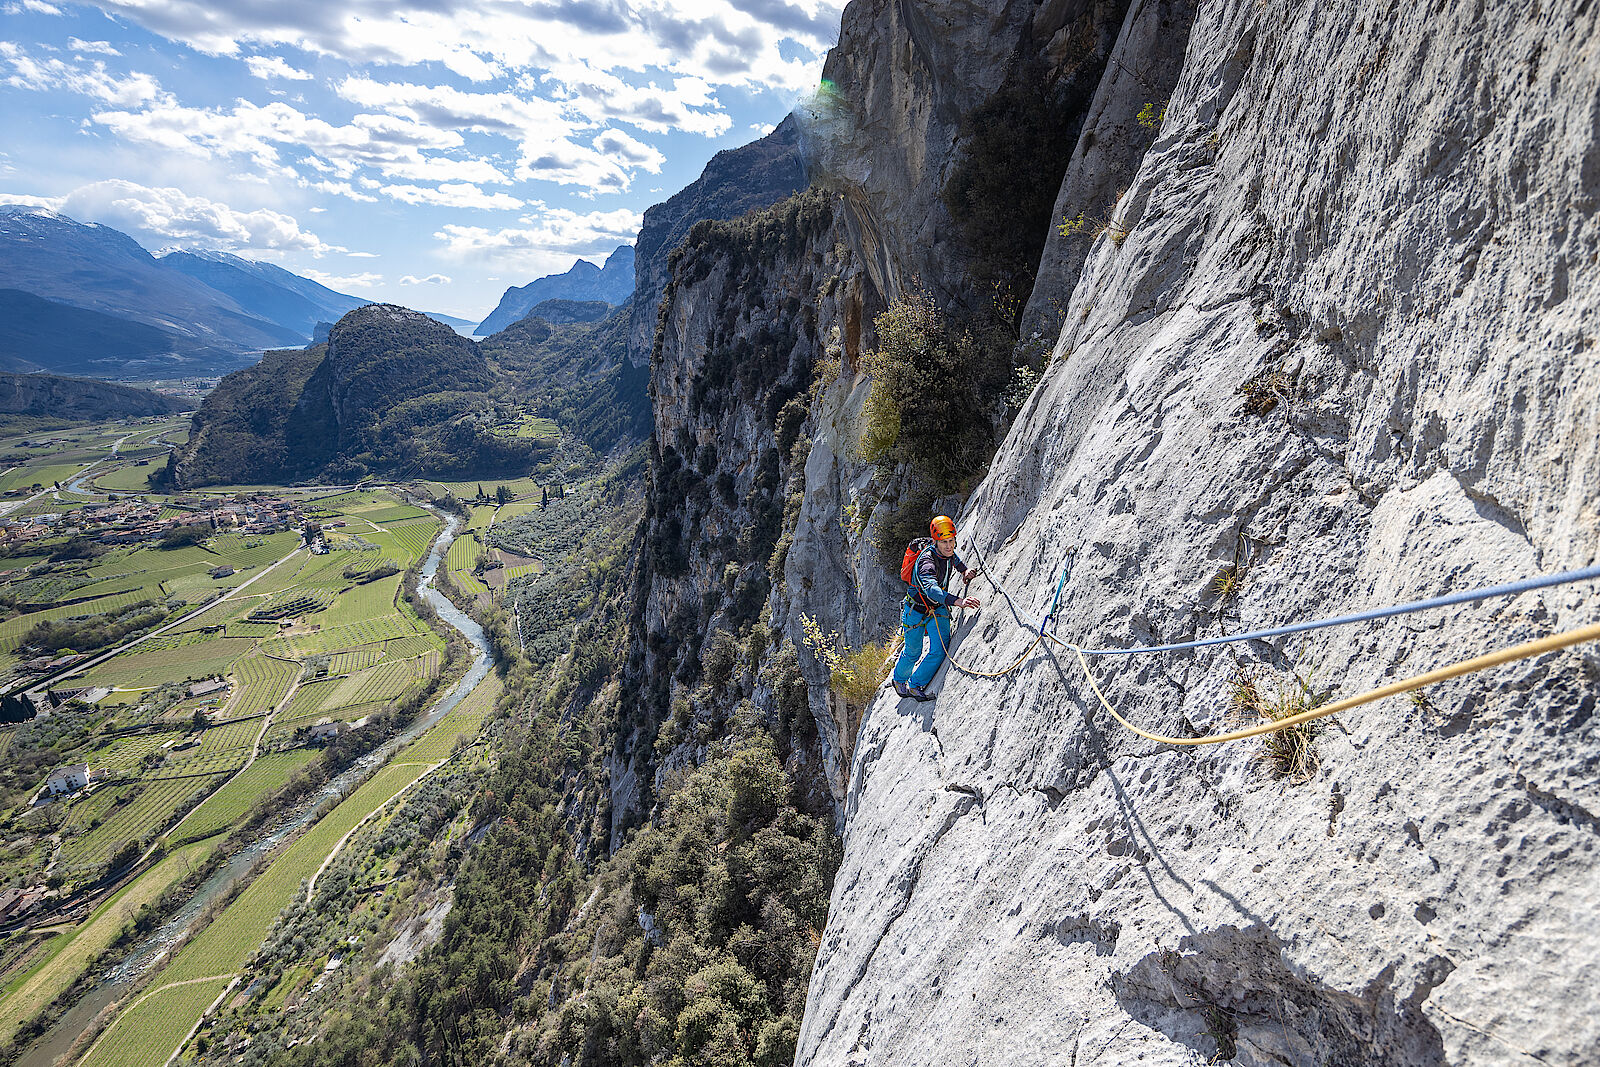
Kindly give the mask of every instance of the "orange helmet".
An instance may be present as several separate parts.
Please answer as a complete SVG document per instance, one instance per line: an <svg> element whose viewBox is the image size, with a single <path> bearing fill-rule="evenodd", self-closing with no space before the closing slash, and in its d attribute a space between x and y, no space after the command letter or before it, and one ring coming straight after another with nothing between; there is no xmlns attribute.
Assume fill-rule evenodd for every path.
<svg viewBox="0 0 1600 1067"><path fill-rule="evenodd" d="M956 535L955 525L949 517L941 515L933 518L930 523L930 530L932 537L936 540L954 539Z"/></svg>

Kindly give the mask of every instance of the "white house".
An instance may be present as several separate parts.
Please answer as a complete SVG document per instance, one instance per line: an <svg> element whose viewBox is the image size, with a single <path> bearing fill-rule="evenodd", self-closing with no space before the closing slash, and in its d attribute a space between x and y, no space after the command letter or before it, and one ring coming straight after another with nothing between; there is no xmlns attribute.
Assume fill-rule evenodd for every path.
<svg viewBox="0 0 1600 1067"><path fill-rule="evenodd" d="M336 737L347 728L345 723L325 717L316 722L309 730L309 739L313 741Z"/></svg>
<svg viewBox="0 0 1600 1067"><path fill-rule="evenodd" d="M63 767L52 772L46 780L45 790L47 794L54 796L65 795L85 788L89 785L91 778L90 767L86 764Z"/></svg>

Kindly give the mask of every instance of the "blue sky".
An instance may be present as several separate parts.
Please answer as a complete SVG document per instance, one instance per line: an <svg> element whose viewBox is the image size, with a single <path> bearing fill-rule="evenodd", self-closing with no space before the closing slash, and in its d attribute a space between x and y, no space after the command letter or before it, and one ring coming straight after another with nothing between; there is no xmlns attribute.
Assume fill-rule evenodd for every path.
<svg viewBox="0 0 1600 1067"><path fill-rule="evenodd" d="M843 0L170 0L110 0L89 4L42 0L0 0L5 30L0 42L0 201L48 208L125 231L149 248L208 248L272 262L346 293L480 321L504 291L632 242L645 210L693 181L712 154L764 135L817 86L823 55L836 42Z"/></svg>

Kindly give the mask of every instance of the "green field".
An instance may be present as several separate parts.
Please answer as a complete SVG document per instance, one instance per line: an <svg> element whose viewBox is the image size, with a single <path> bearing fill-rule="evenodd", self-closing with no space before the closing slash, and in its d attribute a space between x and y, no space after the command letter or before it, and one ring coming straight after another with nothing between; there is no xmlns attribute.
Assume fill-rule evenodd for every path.
<svg viewBox="0 0 1600 1067"><path fill-rule="evenodd" d="M18 488L27 488L35 484L45 488L50 488L58 481L64 484L87 467L90 461L86 459L82 462L66 461L23 466L0 476L0 492Z"/></svg>
<svg viewBox="0 0 1600 1067"><path fill-rule="evenodd" d="M86 805L75 805L73 817L62 830L63 841L57 865L67 870L90 869L107 861L118 848L131 841L148 841L164 830L177 810L220 784L216 774L202 777L139 781L105 789L115 797L99 817L103 820L96 828L77 821L78 812Z"/></svg>
<svg viewBox="0 0 1600 1067"><path fill-rule="evenodd" d="M352 521L376 524L382 526L394 523L408 522L426 518L431 519L431 514L422 509L409 505L388 505L359 510L345 510L344 514Z"/></svg>
<svg viewBox="0 0 1600 1067"><path fill-rule="evenodd" d="M230 716L257 715L274 709L300 674L300 668L297 663L268 656L258 648L234 663L232 673L236 691L232 702L226 707Z"/></svg>
<svg viewBox="0 0 1600 1067"><path fill-rule="evenodd" d="M473 572L477 559L488 551L470 532L461 532L451 543L445 560L451 581L470 596L487 595L489 587Z"/></svg>
<svg viewBox="0 0 1600 1067"><path fill-rule="evenodd" d="M541 483L534 479L525 477L511 480L497 480L493 479L460 481L426 481L421 483L437 496L442 497L448 493L464 501L474 498L481 486L486 494L493 495L499 486L504 485L519 497L531 495L537 497L542 487Z"/></svg>
<svg viewBox="0 0 1600 1067"><path fill-rule="evenodd" d="M439 521L431 519L423 521L391 525L385 534L374 532L366 536L368 540L378 544L391 553L412 561L419 560L423 557L429 545L442 526Z"/></svg>
<svg viewBox="0 0 1600 1067"><path fill-rule="evenodd" d="M174 1046L231 981L233 973L162 985L138 999L130 1010L118 1016L113 1024L91 1047L89 1052L80 1062L83 1066L104 1064L110 1067L163 1067Z"/></svg>
<svg viewBox="0 0 1600 1067"><path fill-rule="evenodd" d="M48 951L30 969L15 976L0 992L0 1041L9 1038L19 1024L37 1012L68 987L87 962L111 944L123 926L140 909L183 878L202 861L209 846L196 844L174 850L158 864L105 901L74 930L53 938Z"/></svg>
<svg viewBox="0 0 1600 1067"><path fill-rule="evenodd" d="M560 437L560 429L558 424L552 420L544 417L528 415L513 425L495 427L494 432L500 436L553 439Z"/></svg>
<svg viewBox="0 0 1600 1067"><path fill-rule="evenodd" d="M199 840L228 830L234 826L258 799L281 788L295 772L306 765L316 754L313 749L299 749L290 751L264 754L197 806L171 833L175 841Z"/></svg>
<svg viewBox="0 0 1600 1067"><path fill-rule="evenodd" d="M78 684L129 687L135 687L176 680L194 681L228 673L233 663L254 649L256 642L241 638L214 637L197 644L145 652L137 648L121 654L91 669Z"/></svg>
<svg viewBox="0 0 1600 1067"><path fill-rule="evenodd" d="M162 469L162 465L153 462L143 466L128 463L103 473L97 473L90 481L97 488L126 492L149 492L149 477Z"/></svg>
<svg viewBox="0 0 1600 1067"><path fill-rule="evenodd" d="M528 502L513 503L502 506L499 510L495 522L500 522L541 509L538 500Z"/></svg>

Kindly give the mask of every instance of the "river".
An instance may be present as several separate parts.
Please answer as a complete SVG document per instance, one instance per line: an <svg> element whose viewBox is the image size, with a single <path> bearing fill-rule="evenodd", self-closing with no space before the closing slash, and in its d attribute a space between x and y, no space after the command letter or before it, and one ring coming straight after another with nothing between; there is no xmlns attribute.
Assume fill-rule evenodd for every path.
<svg viewBox="0 0 1600 1067"><path fill-rule="evenodd" d="M309 823L324 803L346 796L393 755L398 748L420 735L456 706L486 677L493 664L483 629L433 587L437 571L459 527L459 518L436 510L446 524L425 561L417 590L446 623L458 630L474 648L474 661L462 679L404 732L369 753L280 816L265 835L228 859L164 925L142 941L46 1033L27 1048L16 1062L16 1067L50 1067L56 1058L66 1053L95 1017L178 944L204 909L225 893L261 858Z"/></svg>

